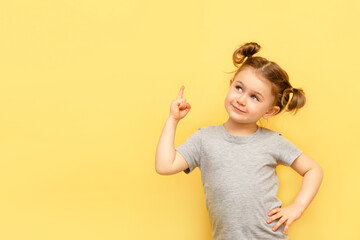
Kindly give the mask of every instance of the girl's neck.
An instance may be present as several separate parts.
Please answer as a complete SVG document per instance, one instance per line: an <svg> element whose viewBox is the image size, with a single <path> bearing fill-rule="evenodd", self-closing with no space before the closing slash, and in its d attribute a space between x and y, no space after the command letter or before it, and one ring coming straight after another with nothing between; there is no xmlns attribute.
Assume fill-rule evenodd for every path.
<svg viewBox="0 0 360 240"><path fill-rule="evenodd" d="M228 119L224 124L225 129L232 135L239 136L247 136L252 134L256 132L258 128L258 125L255 123L237 123L230 120L232 119Z"/></svg>

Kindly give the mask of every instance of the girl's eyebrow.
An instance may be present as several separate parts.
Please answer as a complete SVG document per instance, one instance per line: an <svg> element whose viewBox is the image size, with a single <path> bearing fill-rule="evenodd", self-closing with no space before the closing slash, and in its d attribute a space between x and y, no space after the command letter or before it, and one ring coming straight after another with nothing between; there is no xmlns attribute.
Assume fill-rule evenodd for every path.
<svg viewBox="0 0 360 240"><path fill-rule="evenodd" d="M252 91L258 94L262 97L264 98L262 94L256 91ZM235 82L238 82L243 85L244 85L243 82L242 82L238 80Z"/></svg>

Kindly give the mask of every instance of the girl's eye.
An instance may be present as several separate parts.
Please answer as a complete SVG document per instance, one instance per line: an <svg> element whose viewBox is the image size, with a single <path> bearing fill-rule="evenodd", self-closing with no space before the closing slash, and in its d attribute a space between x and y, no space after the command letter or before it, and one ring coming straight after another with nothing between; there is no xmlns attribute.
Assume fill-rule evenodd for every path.
<svg viewBox="0 0 360 240"><path fill-rule="evenodd" d="M258 102L259 100L256 95L251 95L255 97ZM241 88L240 86L237 86L235 87L236 89Z"/></svg>
<svg viewBox="0 0 360 240"><path fill-rule="evenodd" d="M257 95L252 95L257 99L255 100L259 101L257 97L255 96Z"/></svg>

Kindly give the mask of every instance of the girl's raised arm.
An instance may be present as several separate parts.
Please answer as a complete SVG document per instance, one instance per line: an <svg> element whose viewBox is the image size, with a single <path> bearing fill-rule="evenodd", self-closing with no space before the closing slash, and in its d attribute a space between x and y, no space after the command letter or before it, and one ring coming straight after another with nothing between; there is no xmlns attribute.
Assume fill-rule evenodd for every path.
<svg viewBox="0 0 360 240"><path fill-rule="evenodd" d="M174 144L175 134L177 125L180 120L185 117L191 108L190 104L186 102L186 99L183 99L184 86L182 86L179 93L177 98L171 102L170 114L166 122L160 137L157 148L156 152L155 163L155 168L157 173L162 174L167 174L172 168L176 155ZM184 160L183 168L186 169L186 161Z"/></svg>

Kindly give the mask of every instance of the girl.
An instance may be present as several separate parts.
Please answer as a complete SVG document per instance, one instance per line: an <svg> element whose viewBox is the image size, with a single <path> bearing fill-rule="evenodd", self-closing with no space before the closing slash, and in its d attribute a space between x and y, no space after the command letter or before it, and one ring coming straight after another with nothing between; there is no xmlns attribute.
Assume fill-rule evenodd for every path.
<svg viewBox="0 0 360 240"><path fill-rule="evenodd" d="M262 118L266 119L279 113L287 107L286 111L295 111L304 106L306 98L302 89L291 87L287 73L275 63L259 56L252 56L260 50L259 44L251 42L243 45L233 53L233 63L238 68L235 73L234 78L230 80L230 86L224 104L229 117L224 124L205 127L201 127L182 144L175 149L174 144L175 130L179 121L187 115L191 107L183 97L184 86L181 87L178 97L171 104L170 113L163 130L157 148L155 166L157 173L164 175L174 174L183 171L187 174L199 166L212 232L212 239L216 240L255 239L288 239L287 230L294 221L300 218L316 194L322 181L323 173L319 165L280 133L257 125L258 120ZM292 204L282 208L282 202L277 198L278 180L275 169L278 164L290 166L303 177L303 182L299 193Z"/></svg>

